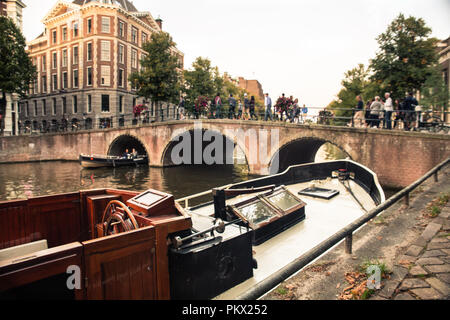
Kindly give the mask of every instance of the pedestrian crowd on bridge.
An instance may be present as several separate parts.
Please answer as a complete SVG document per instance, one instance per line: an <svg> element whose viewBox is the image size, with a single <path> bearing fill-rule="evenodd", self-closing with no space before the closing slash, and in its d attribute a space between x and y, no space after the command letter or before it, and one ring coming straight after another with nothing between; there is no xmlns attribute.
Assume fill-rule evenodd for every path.
<svg viewBox="0 0 450 320"><path fill-rule="evenodd" d="M408 93L402 101L392 99L390 93L386 92L382 100L378 95L364 104L361 94L356 97L357 103L355 107L352 119L348 125L363 128L381 128L389 130L394 129L402 129L408 131L412 130L416 125L417 115L419 104L415 97L414 99L413 93Z"/></svg>

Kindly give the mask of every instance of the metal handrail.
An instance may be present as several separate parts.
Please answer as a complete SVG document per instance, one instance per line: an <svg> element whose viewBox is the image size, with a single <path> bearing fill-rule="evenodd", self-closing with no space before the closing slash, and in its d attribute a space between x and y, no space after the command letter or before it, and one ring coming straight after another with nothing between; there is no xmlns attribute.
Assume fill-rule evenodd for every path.
<svg viewBox="0 0 450 320"><path fill-rule="evenodd" d="M150 123L154 123L156 119L154 115L143 116L144 114L139 116L132 113L122 113L124 114L108 116L115 128L125 129L131 127L142 126L144 120ZM43 131L26 127L22 128L19 135L37 134L37 135L86 131L92 131L110 129L114 127L102 128L98 127L84 128L82 123L87 119L79 119L80 127L70 128L69 120L67 128L56 128L51 127L51 122L48 120L49 127ZM334 123L335 126L346 126L344 122L352 120L354 116L339 116L332 114L329 116L325 115L300 113L298 118L305 119L309 119L313 121L322 121L333 120L341 123ZM420 111L399 109L393 110L393 114L398 113L405 113L418 114L416 113L429 114L444 115L444 120L441 119L443 125L448 127L450 123L445 121L445 115L450 114L450 111L430 110L424 110ZM180 108L176 106L170 106L171 113L164 115L168 110L162 110L161 117L157 122L164 122L176 120L180 120ZM361 111L365 112L370 110L365 109L361 110L354 108L336 108L331 110L327 110L321 107L308 107L309 110L314 110L329 111L333 112L338 111L345 111L350 112ZM190 111L184 107L183 119L196 119L195 113ZM224 105L221 108L221 118L224 119L228 118L228 107ZM255 110L255 114L260 121L264 120L265 114L264 110L259 111ZM204 117L211 113L211 109L197 114ZM278 113L272 111L272 116L276 118ZM33 119L23 119L24 122L29 120L30 126ZM123 120L123 126L120 126L119 119ZM235 108L234 117L235 119L238 112ZM400 118L391 122L402 122ZM360 120L373 120L373 119L364 118ZM385 110L379 110L378 113L383 113ZM242 110L242 117L244 117L244 110ZM384 119L380 118L381 122Z"/></svg>
<svg viewBox="0 0 450 320"><path fill-rule="evenodd" d="M213 190L211 189L206 191L192 195L177 199L175 201L180 204L183 202L184 202L184 208L188 208L189 206L189 200L202 197L207 195L212 194ZM227 185L219 188L227 189L234 184L229 184Z"/></svg>
<svg viewBox="0 0 450 320"><path fill-rule="evenodd" d="M237 300L254 300L263 295L294 274L340 242L345 239L346 252L351 254L352 235L355 231L382 212L396 203L404 197L406 205L409 205L409 194L429 178L434 175L435 182L438 178L438 172L444 167L450 163L450 157L449 157L416 181L407 187L397 193L381 204L339 231L318 245L296 259L269 277L257 284L247 291L235 298Z"/></svg>

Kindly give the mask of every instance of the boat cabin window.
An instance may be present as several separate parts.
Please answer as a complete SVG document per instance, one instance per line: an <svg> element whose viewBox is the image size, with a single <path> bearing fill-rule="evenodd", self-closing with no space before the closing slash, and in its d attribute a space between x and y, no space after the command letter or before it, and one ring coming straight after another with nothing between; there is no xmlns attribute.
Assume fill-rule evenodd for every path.
<svg viewBox="0 0 450 320"><path fill-rule="evenodd" d="M244 218L251 226L256 227L260 224L270 221L271 218L277 217L277 213L268 205L264 202L260 200L256 200L256 201L252 203L239 208L240 216Z"/></svg>
<svg viewBox="0 0 450 320"><path fill-rule="evenodd" d="M231 213L240 218L243 222L248 223L249 227L255 231L253 242L256 245L260 244L269 239L275 235L305 218L305 203L299 198L288 190L284 185L269 192L255 196L234 205L229 206L227 210Z"/></svg>
<svg viewBox="0 0 450 320"><path fill-rule="evenodd" d="M285 190L281 190L283 191L278 192L273 195L267 197L270 203L280 209L281 213L284 213L294 208L295 207L303 204L301 200L296 198L291 194Z"/></svg>

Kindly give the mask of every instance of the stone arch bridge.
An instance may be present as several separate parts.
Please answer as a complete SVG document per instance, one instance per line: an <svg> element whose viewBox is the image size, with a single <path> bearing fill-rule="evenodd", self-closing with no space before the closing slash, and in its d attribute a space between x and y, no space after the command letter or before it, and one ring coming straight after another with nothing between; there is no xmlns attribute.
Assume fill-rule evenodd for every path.
<svg viewBox="0 0 450 320"><path fill-rule="evenodd" d="M291 164L313 162L318 149L326 142L332 143L348 154L349 158L366 166L374 171L383 185L393 187L403 187L413 182L437 164L450 156L450 135L342 127L314 125L299 125L276 122L268 122L225 120L186 120L151 124L146 126L31 136L0 137L0 163L61 160L78 160L79 154L120 155L127 149L135 148L140 153L147 153L150 166L161 167L180 164L172 158L173 154L180 154L182 158L193 164L208 162L208 159L196 159L196 154L206 154L213 143L217 148L210 155L220 163L225 162L233 156L228 147L238 146L244 153L251 174L268 174L283 170ZM181 152L180 142L193 142L191 150L185 149ZM221 143L217 137L225 137ZM195 144L198 137L201 145Z"/></svg>

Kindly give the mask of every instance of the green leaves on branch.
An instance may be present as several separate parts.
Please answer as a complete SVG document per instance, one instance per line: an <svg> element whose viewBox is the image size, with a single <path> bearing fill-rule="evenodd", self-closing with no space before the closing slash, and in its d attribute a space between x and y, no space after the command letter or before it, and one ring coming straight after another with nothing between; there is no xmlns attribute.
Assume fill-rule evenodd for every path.
<svg viewBox="0 0 450 320"><path fill-rule="evenodd" d="M424 105L442 106L448 102L448 91L439 72L438 57L436 47L438 40L430 37L431 29L427 27L423 19L412 17L407 18L401 13L377 39L379 46L379 50L367 69L361 63L355 68L346 72L342 83L342 88L338 94L337 99L329 104L326 109L333 111L337 118L342 117L351 117L352 113L350 109L356 106L356 96L361 95L364 102L372 99L376 96L384 97L384 92L390 92L392 98L401 101L405 96L405 92L412 92L421 91L422 98L420 103ZM349 120L334 120L345 123Z"/></svg>
<svg viewBox="0 0 450 320"><path fill-rule="evenodd" d="M143 47L147 54L141 61L141 70L130 75L129 80L133 86L137 89L137 95L150 99L156 102L177 102L180 90L180 74L179 70L181 67L178 55L173 51L176 45L169 34L164 32L153 33L150 41L144 44Z"/></svg>
<svg viewBox="0 0 450 320"><path fill-rule="evenodd" d="M31 84L36 78L36 70L25 50L26 44L25 39L20 30L12 20L6 17L0 17L0 91L2 91L2 101L0 109L0 113L4 114L6 104L5 95L7 93L16 93L23 97L26 96Z"/></svg>
<svg viewBox="0 0 450 320"><path fill-rule="evenodd" d="M371 62L371 68L373 71L372 80L378 83L383 90L391 92L393 96L400 99L404 97L406 92L413 92L421 89L426 80L433 74L433 67L437 65L438 59L436 49L437 39L429 37L431 33L431 29L427 27L424 20L420 18L411 17L407 18L401 13L377 39L380 49L376 56Z"/></svg>

